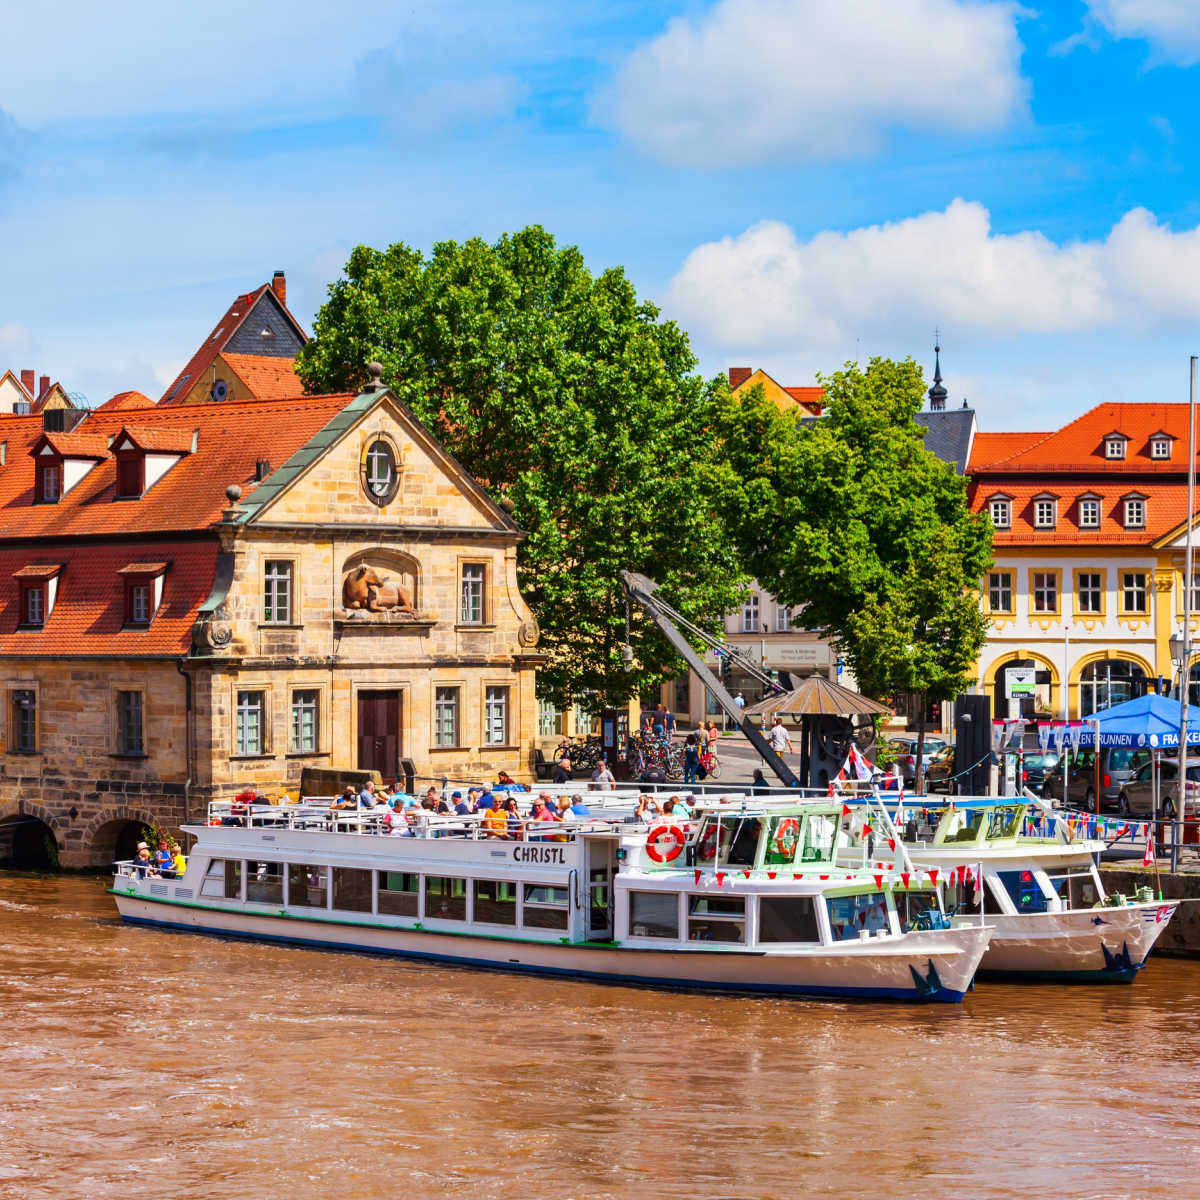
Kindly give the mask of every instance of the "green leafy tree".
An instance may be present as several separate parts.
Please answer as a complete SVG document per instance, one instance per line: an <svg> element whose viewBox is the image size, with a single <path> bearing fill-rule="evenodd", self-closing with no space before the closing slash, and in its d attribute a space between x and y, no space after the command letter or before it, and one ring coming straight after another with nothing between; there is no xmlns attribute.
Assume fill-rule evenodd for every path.
<svg viewBox="0 0 1200 1200"><path fill-rule="evenodd" d="M625 636L625 604L618 571L639 570L662 585L666 599L701 624L737 605L745 582L736 552L717 514L714 425L727 388L699 377L686 334L638 296L620 268L592 276L576 247L559 248L546 230L530 227L489 244L480 239L436 244L428 257L403 243L381 250L357 246L324 304L296 367L309 392L360 386L372 359L383 363L385 384L424 421L499 502L511 502L514 519L529 534L518 549L518 580L540 623L548 664L538 673L541 692L565 702L585 692L596 705L618 702L681 671L681 663L652 625L635 621L632 641L642 669L627 673L619 655Z"/></svg>
<svg viewBox="0 0 1200 1200"><path fill-rule="evenodd" d="M863 370L853 363L823 380L826 396L825 418L806 422L780 411L755 389L741 401L730 400L722 425L729 464L726 511L751 572L786 605L805 605L805 624L826 628L850 665L864 694L886 697L902 691L917 694L919 750L923 751L926 702L950 699L967 686L987 632L976 591L991 554L991 525L968 509L965 480L923 447L923 430L914 419L922 404L924 384L919 367L910 359L900 362L876 358ZM923 785L923 769L918 758L917 787Z"/></svg>

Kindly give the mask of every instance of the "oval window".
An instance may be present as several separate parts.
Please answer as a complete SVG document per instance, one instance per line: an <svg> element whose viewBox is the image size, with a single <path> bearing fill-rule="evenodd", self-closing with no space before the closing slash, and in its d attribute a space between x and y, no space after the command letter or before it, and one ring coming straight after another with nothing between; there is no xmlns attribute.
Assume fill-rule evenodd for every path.
<svg viewBox="0 0 1200 1200"><path fill-rule="evenodd" d="M375 440L368 446L363 461L363 479L365 491L370 499L378 505L386 504L394 496L398 482L394 453L390 444L381 438Z"/></svg>

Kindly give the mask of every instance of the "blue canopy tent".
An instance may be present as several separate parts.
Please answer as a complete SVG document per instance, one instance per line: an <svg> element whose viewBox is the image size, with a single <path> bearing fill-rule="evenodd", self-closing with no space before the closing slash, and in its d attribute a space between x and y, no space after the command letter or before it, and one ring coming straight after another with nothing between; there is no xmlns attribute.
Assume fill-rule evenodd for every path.
<svg viewBox="0 0 1200 1200"><path fill-rule="evenodd" d="M1079 732L1079 746L1095 745L1094 721L1099 723L1099 739L1101 747L1141 747L1162 749L1179 748L1180 701L1151 693L1095 713L1085 719ZM1187 735L1187 745L1200 745L1200 715L1191 709ZM1068 740L1063 723L1054 723L1053 730L1054 741L1061 745Z"/></svg>

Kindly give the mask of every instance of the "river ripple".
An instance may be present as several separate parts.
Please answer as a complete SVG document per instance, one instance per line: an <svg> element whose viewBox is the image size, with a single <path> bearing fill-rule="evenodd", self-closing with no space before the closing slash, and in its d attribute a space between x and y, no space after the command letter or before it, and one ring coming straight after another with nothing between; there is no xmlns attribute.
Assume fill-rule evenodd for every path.
<svg viewBox="0 0 1200 1200"><path fill-rule="evenodd" d="M1131 988L981 987L961 1007L873 1006L687 995L517 977L123 927L100 879L0 874L0 1019L5 1049L0 1087L0 1196L8 1198L129 1197L553 1198L798 1197L1187 1197L1200 1193L1200 1027L1200 964L1159 958Z"/></svg>

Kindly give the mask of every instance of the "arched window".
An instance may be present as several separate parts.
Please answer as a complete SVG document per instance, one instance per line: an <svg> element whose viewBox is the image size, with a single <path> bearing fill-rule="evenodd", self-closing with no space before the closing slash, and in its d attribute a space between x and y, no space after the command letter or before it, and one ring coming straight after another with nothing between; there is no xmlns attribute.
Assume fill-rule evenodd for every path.
<svg viewBox="0 0 1200 1200"><path fill-rule="evenodd" d="M1080 716L1084 717L1115 705L1144 695L1148 687L1144 671L1136 664L1127 660L1112 659L1093 662L1084 667L1080 677Z"/></svg>
<svg viewBox="0 0 1200 1200"><path fill-rule="evenodd" d="M376 438L367 448L362 461L362 472L364 488L368 496L375 504L382 505L387 503L394 497L398 484L398 478L394 451L389 442L382 438Z"/></svg>

